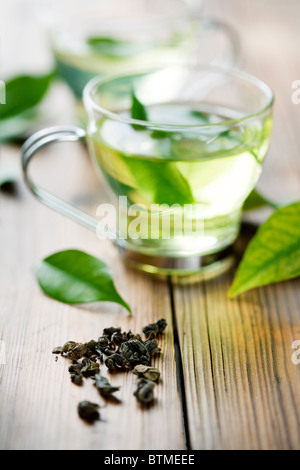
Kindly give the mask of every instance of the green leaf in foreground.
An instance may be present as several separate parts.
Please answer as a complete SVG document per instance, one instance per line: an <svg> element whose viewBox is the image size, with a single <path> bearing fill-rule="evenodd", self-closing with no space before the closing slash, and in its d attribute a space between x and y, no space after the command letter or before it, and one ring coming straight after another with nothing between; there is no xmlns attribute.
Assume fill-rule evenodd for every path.
<svg viewBox="0 0 300 470"><path fill-rule="evenodd" d="M238 269L236 277L232 286L229 292L229 297L233 297L241 293L257 287L289 279L294 278L300 275L300 201L283 208L276 210L266 222L260 228L255 236L250 243Z"/></svg>
<svg viewBox="0 0 300 470"><path fill-rule="evenodd" d="M48 90L51 82L54 76L54 73L50 73L42 76L34 76L24 75L16 77L6 82L6 104L2 104L0 107L0 119L3 120L20 114L36 106L42 99Z"/></svg>
<svg viewBox="0 0 300 470"><path fill-rule="evenodd" d="M123 306L131 313L131 309L121 297L114 286L110 270L106 264L100 260L88 254L78 250L68 250L56 253L44 259L40 264L36 272L37 277L39 284L44 292L49 296L64 303L73 304L80 304L101 301L108 301L117 303Z"/></svg>
<svg viewBox="0 0 300 470"><path fill-rule="evenodd" d="M243 210L244 212L248 211L255 210L268 206L274 209L278 208L276 204L270 201L263 196L254 189L249 195L245 202L243 206Z"/></svg>

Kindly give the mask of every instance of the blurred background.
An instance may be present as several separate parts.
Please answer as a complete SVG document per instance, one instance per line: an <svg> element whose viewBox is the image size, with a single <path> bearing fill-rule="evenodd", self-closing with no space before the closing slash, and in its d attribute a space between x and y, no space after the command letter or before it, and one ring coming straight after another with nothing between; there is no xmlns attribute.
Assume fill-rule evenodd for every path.
<svg viewBox="0 0 300 470"><path fill-rule="evenodd" d="M213 18L233 26L239 37L239 44L242 54L238 63L240 67L264 80L272 87L275 94L274 125L271 148L266 160L263 175L259 185L267 192L276 186L277 194L273 195L274 199L293 199L298 196L299 181L297 172L291 171L291 167L299 169L299 156L296 152L297 144L297 136L300 123L300 107L292 103L292 82L299 79L300 67L299 42L300 20L298 0L210 0L203 1L187 0L195 14ZM65 17L69 19L74 8L74 2L22 0L11 0L7 2L2 2L0 22L1 39L0 54L0 76L3 81L19 74L45 74L54 67L54 61L49 42L49 25L53 19L48 11L65 22ZM56 83L44 104L43 119L39 120L38 128L51 124L69 124L76 122L74 108L74 99L69 87L62 83ZM111 14L107 5L120 8L124 3L120 0L109 2L99 0L99 10L104 17ZM160 2L162 16L171 13L165 6L169 3ZM124 10L131 19L135 13L133 9ZM86 7L90 2L79 2ZM282 184L282 178L286 178L287 184ZM176 1L172 0L170 4L175 5Z"/></svg>

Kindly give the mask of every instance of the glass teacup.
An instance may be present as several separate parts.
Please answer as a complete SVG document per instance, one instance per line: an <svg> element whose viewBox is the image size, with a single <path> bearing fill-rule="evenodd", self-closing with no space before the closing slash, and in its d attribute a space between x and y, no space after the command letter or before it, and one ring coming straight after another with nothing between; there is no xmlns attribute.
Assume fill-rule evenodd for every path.
<svg viewBox="0 0 300 470"><path fill-rule="evenodd" d="M264 82L244 72L208 66L183 67L173 66L125 75L94 79L85 87L83 100L88 116L88 129L70 128L54 128L38 132L26 142L23 149L23 167L27 183L32 191L42 202L94 230L101 237L105 236L114 239L127 263L144 271L161 275L171 275L179 278L196 274L200 276L225 270L232 262L231 248L239 233L243 203L258 181L269 144L272 121L271 115L273 100L272 91ZM87 139L92 160L107 188L112 206L99 207L97 215L101 220L88 215L36 186L28 177L28 163L37 150L50 142Z"/></svg>

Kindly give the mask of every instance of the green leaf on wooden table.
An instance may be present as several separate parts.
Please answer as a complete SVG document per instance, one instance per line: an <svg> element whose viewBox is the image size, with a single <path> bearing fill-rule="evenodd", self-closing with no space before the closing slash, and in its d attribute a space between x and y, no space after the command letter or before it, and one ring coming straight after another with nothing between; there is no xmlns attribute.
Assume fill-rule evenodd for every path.
<svg viewBox="0 0 300 470"><path fill-rule="evenodd" d="M293 278L300 276L300 202L276 210L271 216L259 229L257 233L250 243L239 266L234 282L229 292L229 297L233 297L241 293L257 287Z"/></svg>
<svg viewBox="0 0 300 470"><path fill-rule="evenodd" d="M101 301L108 301L117 303L123 306L131 313L131 310L127 303L120 297L113 283L111 272L107 265L100 260L88 254L78 250L68 250L56 253L44 259L38 267L36 273L39 284L44 292L49 296L64 303L73 304L80 304Z"/></svg>
<svg viewBox="0 0 300 470"><path fill-rule="evenodd" d="M42 100L49 88L50 84L54 77L54 72L41 76L34 76L24 75L16 77L6 82L6 104L0 105L0 121L20 114L34 107Z"/></svg>
<svg viewBox="0 0 300 470"><path fill-rule="evenodd" d="M249 195L245 202L244 201L243 210L244 212L254 210L256 210L260 208L268 206L274 209L278 208L278 206L274 203L270 201L263 196L254 189Z"/></svg>

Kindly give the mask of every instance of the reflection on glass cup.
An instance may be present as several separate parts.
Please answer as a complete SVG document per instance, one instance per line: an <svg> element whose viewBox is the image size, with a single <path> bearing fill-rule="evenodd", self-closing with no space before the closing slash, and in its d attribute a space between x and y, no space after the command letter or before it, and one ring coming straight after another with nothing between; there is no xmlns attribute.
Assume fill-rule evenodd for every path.
<svg viewBox="0 0 300 470"><path fill-rule="evenodd" d="M239 234L242 204L258 181L269 144L272 121L271 115L273 99L272 91L264 82L243 72L208 66L173 66L126 75L93 79L84 89L84 102L89 122L87 131L77 128L57 128L41 131L29 139L23 149L23 167L26 181L33 192L42 202L103 235L103 233L115 241L127 263L148 272L179 277L193 274L206 275L225 269L233 261L229 250ZM86 139L94 164L106 186L111 204L111 214L115 222L110 226L49 194L34 184L28 176L28 165L31 158L39 148L51 142L64 140L71 141ZM136 111L144 113L140 119L136 119ZM101 206L97 216L103 216Z"/></svg>

